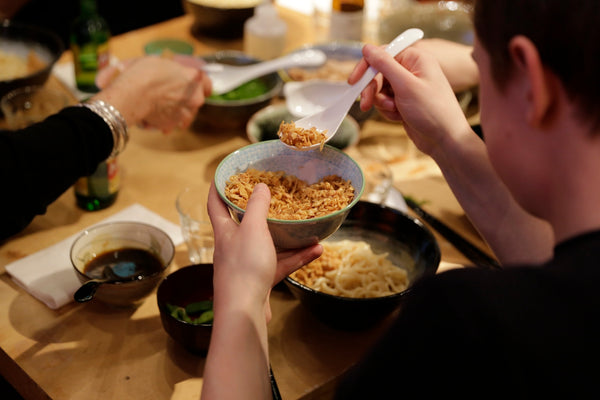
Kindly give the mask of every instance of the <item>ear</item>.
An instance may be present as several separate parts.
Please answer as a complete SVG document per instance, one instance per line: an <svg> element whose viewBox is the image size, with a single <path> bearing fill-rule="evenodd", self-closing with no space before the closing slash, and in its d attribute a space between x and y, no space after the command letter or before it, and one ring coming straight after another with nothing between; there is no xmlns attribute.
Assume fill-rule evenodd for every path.
<svg viewBox="0 0 600 400"><path fill-rule="evenodd" d="M556 77L552 72L545 68L540 58L539 53L535 45L527 38L523 36L515 36L509 43L509 51L513 61L516 70L515 72L520 75L521 80L524 84L523 90L525 90L525 100L528 105L527 114L527 121L534 126L542 126L551 118L556 104Z"/></svg>

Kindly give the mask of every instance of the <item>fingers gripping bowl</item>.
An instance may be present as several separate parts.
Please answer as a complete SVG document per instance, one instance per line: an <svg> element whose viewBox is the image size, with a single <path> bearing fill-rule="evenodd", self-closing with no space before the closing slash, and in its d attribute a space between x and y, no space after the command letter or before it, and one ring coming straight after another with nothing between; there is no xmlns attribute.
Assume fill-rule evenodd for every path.
<svg viewBox="0 0 600 400"><path fill-rule="evenodd" d="M364 186L364 177L362 171L357 163L345 153L330 146L325 146L322 151L311 151L303 152L290 149L278 140L272 140L253 144L242 148L232 153L223 159L217 168L215 175L215 183L217 191L229 209L233 219L238 222L242 220L245 210L238 206L227 197L225 189L230 177L252 168L261 171L282 171L288 175L292 175L310 184L330 175L336 175L349 182L354 189L353 199L347 205L340 209L325 215L313 218L293 220L268 218L267 223L276 248L289 249L305 247L317 243L326 238L337 230L343 222L351 209L355 205L362 194Z"/></svg>

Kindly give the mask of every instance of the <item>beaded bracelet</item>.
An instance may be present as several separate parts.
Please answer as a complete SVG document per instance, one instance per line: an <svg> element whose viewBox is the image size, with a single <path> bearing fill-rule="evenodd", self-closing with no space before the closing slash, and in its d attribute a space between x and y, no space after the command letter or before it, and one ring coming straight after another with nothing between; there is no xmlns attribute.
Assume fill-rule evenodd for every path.
<svg viewBox="0 0 600 400"><path fill-rule="evenodd" d="M81 106L85 107L91 110L101 117L110 128L113 138L113 149L109 157L113 157L122 152L129 139L126 121L119 111L110 104L98 99L92 99L79 104Z"/></svg>

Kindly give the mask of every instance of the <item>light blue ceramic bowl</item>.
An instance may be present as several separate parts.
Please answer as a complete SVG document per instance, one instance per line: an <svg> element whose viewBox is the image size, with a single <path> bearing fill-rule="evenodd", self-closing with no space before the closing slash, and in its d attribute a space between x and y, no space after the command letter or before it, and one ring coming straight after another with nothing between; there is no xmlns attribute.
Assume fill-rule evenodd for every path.
<svg viewBox="0 0 600 400"><path fill-rule="evenodd" d="M215 175L215 185L220 196L227 205L234 220L240 222L245 211L228 200L224 192L226 184L230 176L246 171L250 167L264 171L283 171L287 174L293 175L311 184L328 175L334 174L350 181L355 190L353 201L343 209L321 217L305 220L292 220L268 219L268 225L276 247L282 249L300 248L315 244L333 234L341 225L351 209L358 201L364 191L364 178L362 170L356 162L345 153L333 147L326 145L322 151L299 151L288 148L278 140L270 140L249 145L230 154L218 165Z"/></svg>

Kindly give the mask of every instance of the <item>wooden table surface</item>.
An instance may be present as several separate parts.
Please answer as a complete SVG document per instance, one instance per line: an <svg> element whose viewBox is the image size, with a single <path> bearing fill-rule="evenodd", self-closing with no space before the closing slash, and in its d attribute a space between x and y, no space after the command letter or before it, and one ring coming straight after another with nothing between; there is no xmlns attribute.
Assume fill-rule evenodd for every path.
<svg viewBox="0 0 600 400"><path fill-rule="evenodd" d="M15 284L4 270L5 265L57 242L137 202L178 224L175 196L187 184L196 183L208 187L218 164L227 154L249 143L243 131L204 131L180 130L168 135L133 127L127 149L120 157L123 174L122 187L117 202L108 209L90 213L77 209L72 190L67 191L24 231L0 247L0 373L28 399L198 399L201 390L204 359L187 353L170 339L162 328L154 294L135 310L117 310L92 302L84 304L73 303L52 311ZM365 332L346 332L333 330L314 320L285 289L275 288L272 297L273 320L269 326L269 338L271 363L283 399L326 398L340 375L355 362L385 328L387 321ZM385 161L393 170L395 186L405 194L427 201L427 209L485 250L485 246L465 216L434 163L415 149L407 138L401 125L388 123L374 116L362 126L360 143L346 151L358 160L374 157ZM194 44L194 54L207 54L224 49L242 49L242 41L198 40L190 35L191 17L182 17L112 38L110 51L118 58L125 59L142 55L144 44L154 39L176 37ZM312 22L310 18L286 9L279 11L288 24L289 33L286 52L312 41ZM469 263L453 247L436 233L442 252L443 262L439 270ZM185 245L177 247L173 269L189 264ZM71 63L68 51L59 62ZM53 76L48 84L61 85Z"/></svg>

